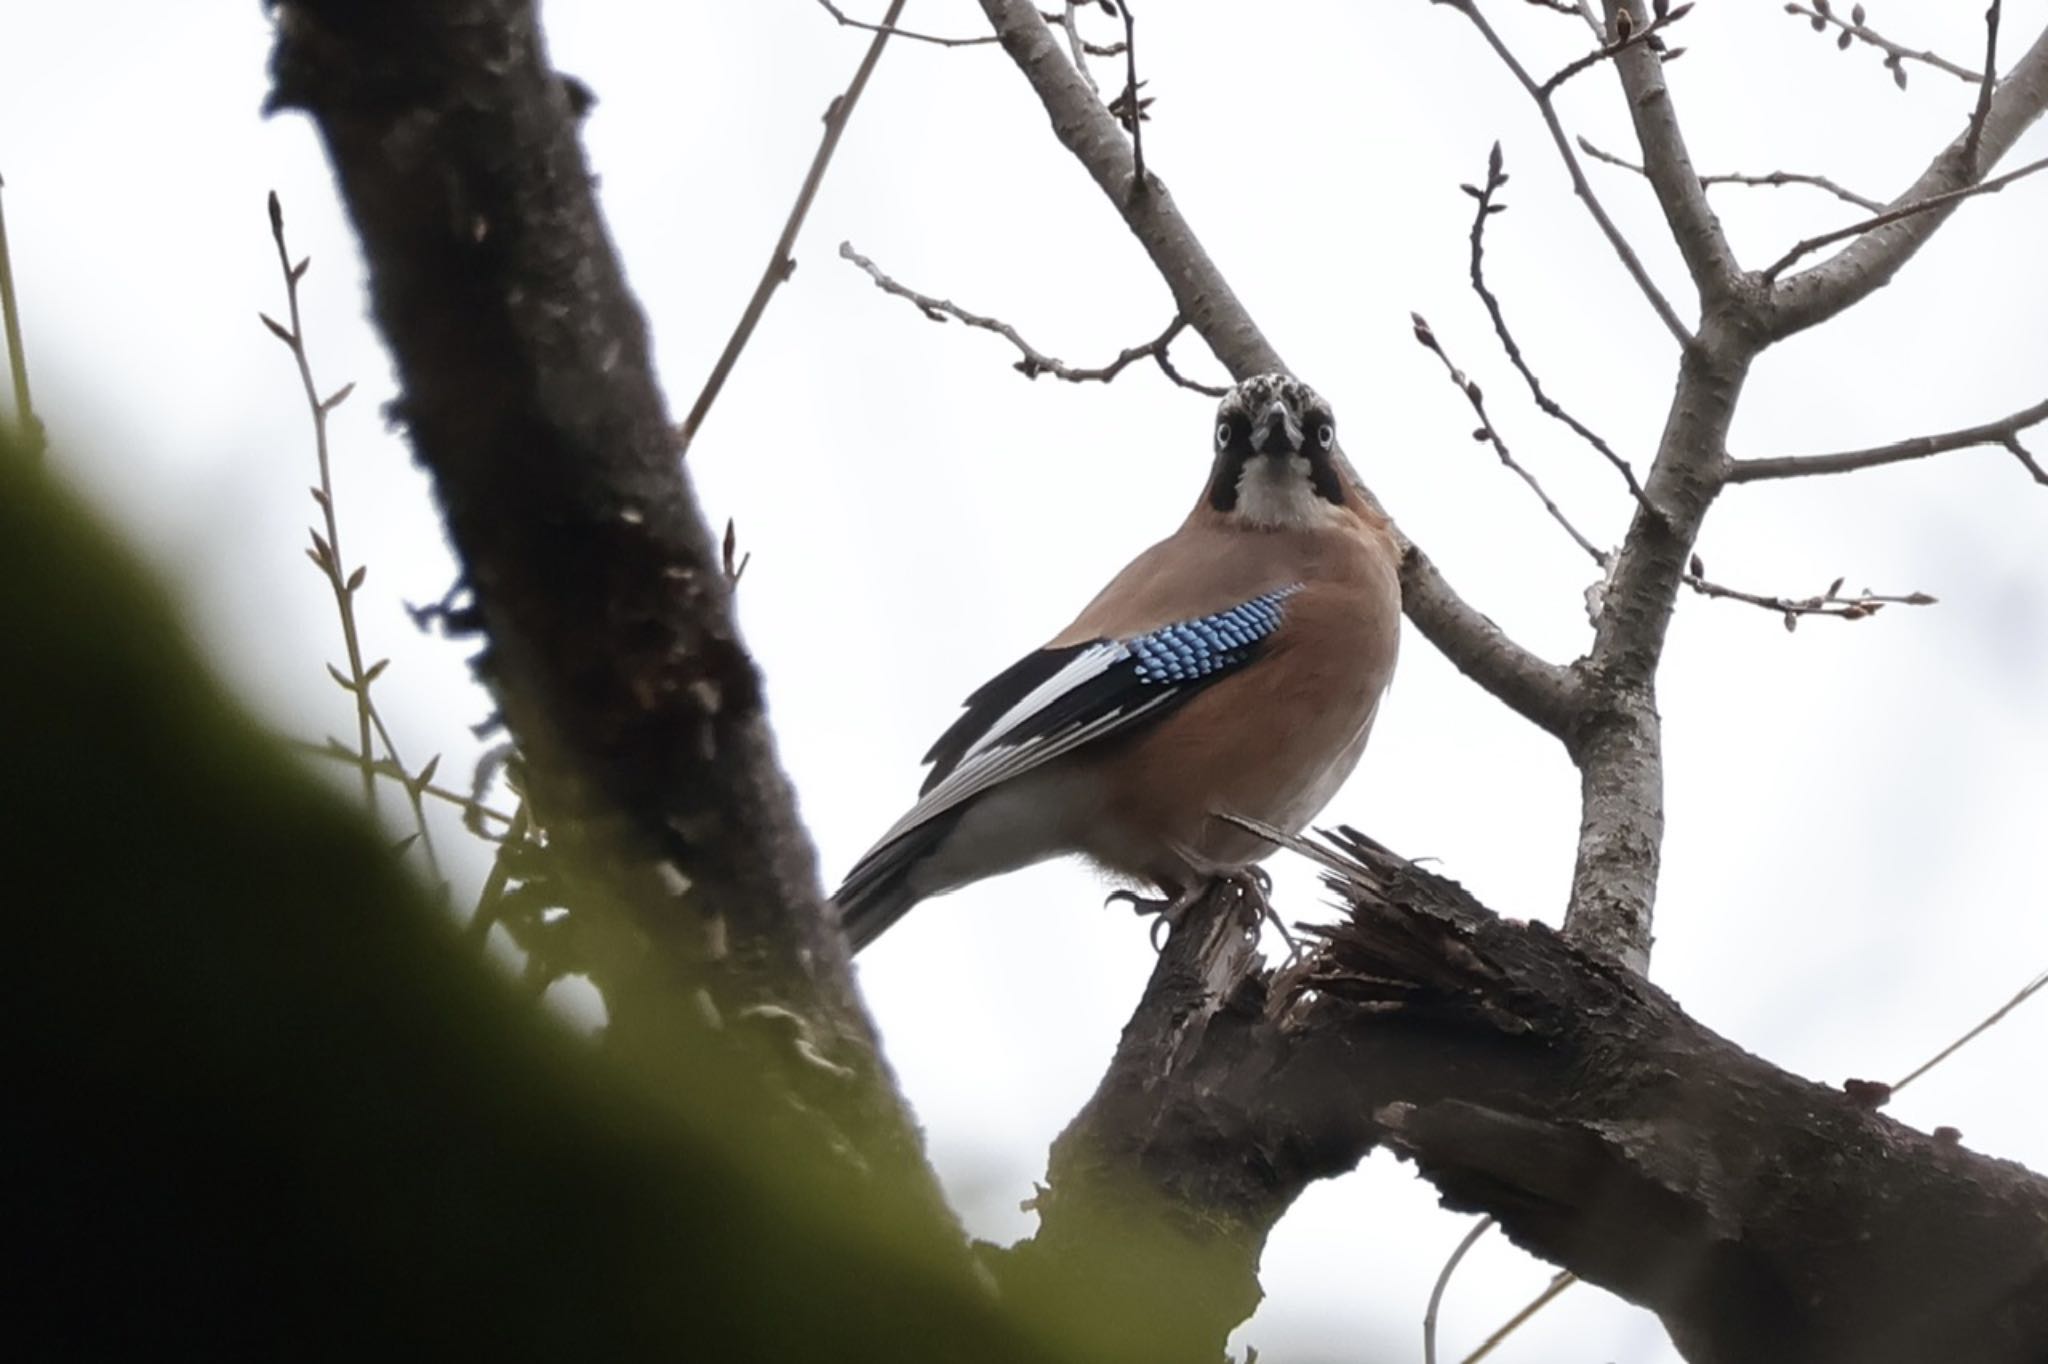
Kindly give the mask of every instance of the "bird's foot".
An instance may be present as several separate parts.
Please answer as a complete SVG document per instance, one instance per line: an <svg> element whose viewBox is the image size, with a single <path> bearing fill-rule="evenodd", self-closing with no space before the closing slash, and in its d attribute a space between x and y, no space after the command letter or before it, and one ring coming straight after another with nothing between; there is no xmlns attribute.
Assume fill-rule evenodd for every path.
<svg viewBox="0 0 2048 1364"><path fill-rule="evenodd" d="M1251 865L1224 870L1205 882L1198 882L1170 897L1146 897L1129 890L1112 891L1104 903L1126 902L1137 915L1156 915L1150 934L1155 951L1163 949L1163 934L1178 928L1190 910L1220 884L1227 887L1234 897L1246 930L1254 933L1262 921L1272 923L1289 947L1292 958L1300 956L1300 947L1270 904L1271 877L1261 866Z"/></svg>

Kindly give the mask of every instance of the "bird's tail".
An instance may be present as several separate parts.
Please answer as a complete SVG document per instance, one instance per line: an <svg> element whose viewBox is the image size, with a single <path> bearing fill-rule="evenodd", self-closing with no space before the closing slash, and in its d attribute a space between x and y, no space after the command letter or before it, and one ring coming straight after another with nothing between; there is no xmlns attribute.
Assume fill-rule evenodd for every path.
<svg viewBox="0 0 2048 1364"><path fill-rule="evenodd" d="M833 897L853 953L858 953L899 920L925 896L911 886L911 873L951 830L956 818L941 817L917 826L869 851L854 867Z"/></svg>

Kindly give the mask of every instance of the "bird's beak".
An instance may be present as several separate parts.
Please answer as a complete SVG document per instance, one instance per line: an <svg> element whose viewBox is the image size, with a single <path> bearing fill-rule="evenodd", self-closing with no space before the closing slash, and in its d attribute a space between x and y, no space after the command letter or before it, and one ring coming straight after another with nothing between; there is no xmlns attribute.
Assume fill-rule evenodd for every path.
<svg viewBox="0 0 2048 1364"><path fill-rule="evenodd" d="M1275 398L1256 419L1251 436L1252 449L1258 453L1269 453L1277 456L1298 453L1304 440L1302 427L1284 401ZM1282 443L1276 444L1276 438Z"/></svg>

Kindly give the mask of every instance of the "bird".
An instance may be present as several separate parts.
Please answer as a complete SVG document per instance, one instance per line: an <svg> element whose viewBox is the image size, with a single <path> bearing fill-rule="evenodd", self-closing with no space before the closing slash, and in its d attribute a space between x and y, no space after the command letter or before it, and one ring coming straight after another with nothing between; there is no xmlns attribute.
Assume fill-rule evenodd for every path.
<svg viewBox="0 0 2048 1364"><path fill-rule="evenodd" d="M1058 635L975 690L923 759L930 767L916 802L852 867L833 899L852 950L859 953L921 901L1052 857L1078 853L1120 881L1156 888L1159 899L1117 894L1171 922L1224 878L1249 895L1269 884L1255 864L1275 848L1229 815L1297 834L1327 804L1358 764L1398 658L1401 550L1386 515L1363 492L1338 448L1332 407L1303 381L1277 371L1247 378L1227 390L1216 408L1210 473L1197 503L1174 533L1135 557Z"/></svg>

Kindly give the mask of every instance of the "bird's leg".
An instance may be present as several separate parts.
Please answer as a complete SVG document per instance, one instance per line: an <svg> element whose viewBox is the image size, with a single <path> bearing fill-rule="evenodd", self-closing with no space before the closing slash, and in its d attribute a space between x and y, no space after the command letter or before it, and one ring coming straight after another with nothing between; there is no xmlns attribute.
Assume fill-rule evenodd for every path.
<svg viewBox="0 0 2048 1364"><path fill-rule="evenodd" d="M1290 958L1298 958L1302 949L1270 904L1271 877L1261 866L1253 865L1224 869L1205 881L1197 881L1170 897L1150 898L1125 889L1110 893L1104 904L1121 901L1130 905L1135 913L1158 915L1150 931L1155 952L1163 946L1161 931L1176 929L1189 910L1219 884L1228 886L1237 901L1249 931L1255 931L1261 921L1272 923L1290 949Z"/></svg>
<svg viewBox="0 0 2048 1364"><path fill-rule="evenodd" d="M1255 931L1262 920L1271 925L1288 947L1290 963L1302 957L1302 946L1289 930L1270 900L1271 878L1261 865L1251 864L1222 873L1217 879L1231 885L1246 911L1248 931Z"/></svg>

